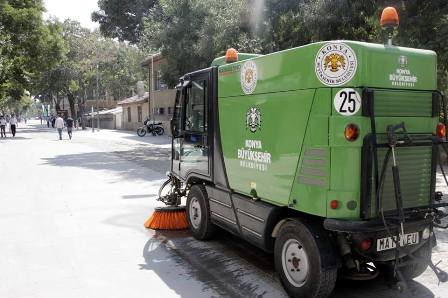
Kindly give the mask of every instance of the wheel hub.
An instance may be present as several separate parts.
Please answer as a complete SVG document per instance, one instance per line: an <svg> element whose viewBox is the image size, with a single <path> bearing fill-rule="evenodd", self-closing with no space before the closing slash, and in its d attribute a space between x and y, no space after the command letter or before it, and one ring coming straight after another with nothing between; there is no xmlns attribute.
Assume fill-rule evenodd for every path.
<svg viewBox="0 0 448 298"><path fill-rule="evenodd" d="M309 265L307 253L301 243L295 239L289 239L284 243L282 251L282 260L283 270L288 280L292 285L296 287L300 287L304 285L307 279L309 271Z"/></svg>
<svg viewBox="0 0 448 298"><path fill-rule="evenodd" d="M190 220L194 228L199 228L201 221L201 216L202 218L200 205L198 199L194 197L191 201L189 210Z"/></svg>

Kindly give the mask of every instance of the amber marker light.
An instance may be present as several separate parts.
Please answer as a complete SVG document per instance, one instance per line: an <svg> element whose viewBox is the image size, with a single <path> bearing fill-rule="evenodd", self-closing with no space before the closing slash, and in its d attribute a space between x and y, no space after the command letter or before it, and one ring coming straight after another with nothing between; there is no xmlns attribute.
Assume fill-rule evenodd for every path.
<svg viewBox="0 0 448 298"><path fill-rule="evenodd" d="M349 124L345 127L344 134L346 139L351 142L355 141L359 136L359 127L355 124Z"/></svg>
<svg viewBox="0 0 448 298"><path fill-rule="evenodd" d="M391 27L395 28L398 27L399 23L399 17L397 12L395 8L393 7L386 7L382 12L380 21L381 27L385 28L386 27Z"/></svg>
<svg viewBox="0 0 448 298"><path fill-rule="evenodd" d="M229 48L226 52L225 59L226 63L230 63L237 62L238 60L238 52L233 48Z"/></svg>
<svg viewBox="0 0 448 298"><path fill-rule="evenodd" d="M446 134L446 128L444 124L442 123L438 123L436 129L436 135L440 138L445 138Z"/></svg>

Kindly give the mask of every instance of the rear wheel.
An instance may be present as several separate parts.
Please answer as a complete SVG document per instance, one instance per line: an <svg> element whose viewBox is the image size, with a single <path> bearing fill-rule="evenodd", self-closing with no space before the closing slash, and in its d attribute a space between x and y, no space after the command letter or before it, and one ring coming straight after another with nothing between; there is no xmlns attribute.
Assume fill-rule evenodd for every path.
<svg viewBox="0 0 448 298"><path fill-rule="evenodd" d="M159 136L164 134L164 130L163 127L159 127L161 126L155 128L155 130L156 134L159 135Z"/></svg>
<svg viewBox="0 0 448 298"><path fill-rule="evenodd" d="M411 262L408 264L399 268L404 278L408 280L413 279L419 276L424 272L425 272L429 265L427 262ZM431 249L429 248L431 245L430 241L428 241L413 253L414 256L421 259L430 260L431 256ZM386 264L380 264L379 267L382 271L386 278L393 280L398 280L398 279L394 272L394 267L392 263L388 263ZM404 257L403 261L407 262L414 260L410 257Z"/></svg>
<svg viewBox="0 0 448 298"><path fill-rule="evenodd" d="M216 231L216 226L211 222L210 215L210 209L207 196L206 190L204 186L200 185L194 185L190 190L187 199L186 210L187 208L187 218L189 226L189 229L195 238L199 240L207 240L213 237Z"/></svg>
<svg viewBox="0 0 448 298"><path fill-rule="evenodd" d="M318 246L314 237L306 225L296 220L292 220L282 225L278 237L275 242L274 254L276 271L279 273L281 281L285 289L291 297L324 298L329 296L335 285L337 274L337 268L327 269Z"/></svg>
<svg viewBox="0 0 448 298"><path fill-rule="evenodd" d="M137 131L137 135L141 137L144 137L146 134L146 129L145 129L141 127L142 128L138 128Z"/></svg>
<svg viewBox="0 0 448 298"><path fill-rule="evenodd" d="M428 262L414 262L416 263L411 263L403 267L402 267L401 271L405 278L410 279L411 279L415 278L419 276L424 272L425 272L428 267ZM431 252L430 241L427 241L424 245L417 250L413 255L416 257L424 259L429 261L431 257ZM406 260L411 260L411 258L407 256Z"/></svg>

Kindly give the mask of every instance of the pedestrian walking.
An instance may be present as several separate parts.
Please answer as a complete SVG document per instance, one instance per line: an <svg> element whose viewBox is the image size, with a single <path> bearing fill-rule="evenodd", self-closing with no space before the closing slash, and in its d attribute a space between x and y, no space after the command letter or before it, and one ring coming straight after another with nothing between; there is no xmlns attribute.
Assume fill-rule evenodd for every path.
<svg viewBox="0 0 448 298"><path fill-rule="evenodd" d="M55 125L56 117L52 116L51 119L52 128L55 128ZM60 117L59 115L58 117Z"/></svg>
<svg viewBox="0 0 448 298"><path fill-rule="evenodd" d="M62 140L62 131L64 127L64 122L63 117L62 119L59 115L55 120L55 126L58 131L59 135L59 140Z"/></svg>
<svg viewBox="0 0 448 298"><path fill-rule="evenodd" d="M6 125L7 123L5 117L4 119L3 115L0 115L0 128L1 138L6 138L6 129L5 131Z"/></svg>
<svg viewBox="0 0 448 298"><path fill-rule="evenodd" d="M15 137L16 134L17 120L16 116L14 114L11 116L10 123L10 129L13 137Z"/></svg>
<svg viewBox="0 0 448 298"><path fill-rule="evenodd" d="M72 138L72 133L74 124L74 120L70 117L69 116L66 120L66 123L67 131L70 141Z"/></svg>

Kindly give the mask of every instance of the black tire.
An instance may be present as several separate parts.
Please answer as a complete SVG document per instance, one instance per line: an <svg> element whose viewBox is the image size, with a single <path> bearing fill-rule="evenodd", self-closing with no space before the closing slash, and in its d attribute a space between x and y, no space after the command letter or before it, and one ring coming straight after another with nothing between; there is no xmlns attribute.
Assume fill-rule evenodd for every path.
<svg viewBox="0 0 448 298"><path fill-rule="evenodd" d="M415 263L411 263L401 268L401 271L403 275L406 279L413 279L419 276L424 272L425 272L428 267L428 263L422 262L417 262ZM421 258L428 260L430 260L432 251L430 241L428 241L423 245L416 251L412 254L416 257ZM405 261L411 260L411 258L410 257L406 257Z"/></svg>
<svg viewBox="0 0 448 298"><path fill-rule="evenodd" d="M205 187L201 185L193 185L190 190L187 199L186 207L187 215L187 219L190 231L196 239L201 240L207 240L212 238L216 232L216 226L211 222L210 215L210 209L207 195Z"/></svg>
<svg viewBox="0 0 448 298"><path fill-rule="evenodd" d="M144 137L146 134L146 129L142 128L138 128L137 131L137 135L140 137Z"/></svg>
<svg viewBox="0 0 448 298"><path fill-rule="evenodd" d="M158 126L158 127L155 128L155 131L158 136L159 134L159 136L164 134L164 130L163 127Z"/></svg>
<svg viewBox="0 0 448 298"><path fill-rule="evenodd" d="M406 280L410 280L415 278L419 276L424 272L425 272L429 265L427 263L413 262L407 265L400 267L401 272ZM426 259L430 260L431 256L432 249L428 249L429 246L432 246L430 241L428 241L413 253L414 256L420 258ZM391 280L395 280L395 281L399 280L394 273L394 267L391 262L384 264L379 264L378 266L386 278ZM410 261L413 259L410 257L404 257L403 261Z"/></svg>
<svg viewBox="0 0 448 298"><path fill-rule="evenodd" d="M337 268L326 266L319 247L312 233L306 225L297 220L292 220L283 224L280 229L279 234L275 242L274 253L275 266L283 286L288 294L292 297L320 298L324 298L329 296L333 290L336 282L337 274Z"/></svg>

